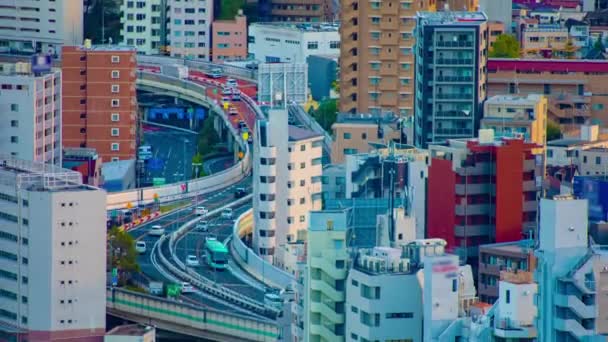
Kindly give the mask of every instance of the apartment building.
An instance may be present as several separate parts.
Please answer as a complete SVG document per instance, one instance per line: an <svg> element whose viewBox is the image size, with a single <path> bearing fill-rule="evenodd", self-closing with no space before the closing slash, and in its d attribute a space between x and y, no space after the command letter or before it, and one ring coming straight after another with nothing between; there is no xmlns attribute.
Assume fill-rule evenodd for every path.
<svg viewBox="0 0 608 342"><path fill-rule="evenodd" d="M381 145L387 145L392 142L405 144L407 140L405 133L405 123L398 116L391 114L386 115L372 114L356 114L338 113L336 121L332 126L334 141L331 147L331 162L334 164L340 164L344 162L346 156L354 154L369 152Z"/></svg>
<svg viewBox="0 0 608 342"><path fill-rule="evenodd" d="M537 94L530 94L526 96L500 95L493 96L487 99L484 103L484 113L480 123L482 129L493 129L495 136L513 137L518 136L523 137L525 141L534 143L545 146L546 142L547 108L548 104L545 96Z"/></svg>
<svg viewBox="0 0 608 342"><path fill-rule="evenodd" d="M106 231L105 192L82 184L80 173L50 165L3 156L0 163L1 220L0 231L0 322L3 330L8 329L20 332L16 340L45 341L59 340L66 341L99 341L105 333L106 269Z"/></svg>
<svg viewBox="0 0 608 342"><path fill-rule="evenodd" d="M445 239L462 260L475 259L479 256L478 246L486 243L517 241L535 231L537 206L537 191L539 191L542 159L532 153L539 147L535 144L527 143L522 139L504 138L495 141L491 130L480 130L478 139L449 140L443 145L429 145L429 158L427 200L427 236Z"/></svg>
<svg viewBox="0 0 608 342"><path fill-rule="evenodd" d="M505 27L503 23L496 21L489 21L488 24L489 38L489 42L490 50L500 35L504 34L505 32Z"/></svg>
<svg viewBox="0 0 608 342"><path fill-rule="evenodd" d="M483 12L420 12L417 17L416 60L416 81L414 139L414 144L419 147L425 147L431 142L439 143L448 139L473 137L478 129L482 111L482 105L486 97L486 70L488 42L487 18Z"/></svg>
<svg viewBox="0 0 608 342"><path fill-rule="evenodd" d="M64 47L62 68L63 78L63 114L62 133L64 147L93 147L104 161L113 161L129 159L135 159L138 127L136 88L136 50L130 47L108 46L92 46L88 44L84 46Z"/></svg>
<svg viewBox="0 0 608 342"><path fill-rule="evenodd" d="M345 284L348 271L349 256L347 252L348 212L344 210L334 210L330 211L311 211L308 229L307 260L307 273L305 278L304 341L345 341L345 292L346 288Z"/></svg>
<svg viewBox="0 0 608 342"><path fill-rule="evenodd" d="M2 13L0 20L0 52L20 54L47 53L54 55L59 55L62 46L82 44L83 40L83 0L68 0L58 1L52 0L30 1L0 0L0 6Z"/></svg>
<svg viewBox="0 0 608 342"><path fill-rule="evenodd" d="M282 22L278 23L254 23L249 26L248 39L248 52L250 57L256 60L267 63L306 63L309 56L314 55L338 55L340 52L340 36L338 31L339 25L332 23L291 23Z"/></svg>
<svg viewBox="0 0 608 342"><path fill-rule="evenodd" d="M291 243L301 243L305 241L309 225L307 212L321 209L322 143L322 136L308 130L289 125L287 109L271 109L268 114L268 119L258 121L254 138L254 154L256 158L253 164L254 223L253 246L256 253L270 262L291 272L296 265L285 265L287 245Z"/></svg>
<svg viewBox="0 0 608 342"><path fill-rule="evenodd" d="M527 272L531 275L536 266L536 259L534 256L534 241L529 239L519 241L489 244L479 246L478 287L478 292L479 300L483 302L493 304L499 297L499 289L502 278L503 272L510 272L514 273Z"/></svg>
<svg viewBox="0 0 608 342"><path fill-rule="evenodd" d="M554 199L541 199L541 231L538 248L535 253L538 259L538 266L533 277L538 284L537 310L538 314L536 322L539 340L548 341L589 340L600 339L608 332L606 318L602 313L607 312L608 283L608 255L605 250L588 242L587 200L581 199L573 199L569 197L554 197Z"/></svg>
<svg viewBox="0 0 608 342"><path fill-rule="evenodd" d="M137 1L133 0L122 0L121 11L124 14L120 17L121 25L121 31L120 33L123 38L122 43L127 45L136 47L138 52L142 54L157 54L166 51L167 39L166 27L167 11L170 0L141 0Z"/></svg>
<svg viewBox="0 0 608 342"><path fill-rule="evenodd" d="M0 150L4 153L21 159L52 164L61 166L61 140L62 90L61 71L57 69L52 69L49 64L43 66L41 71L37 65L32 72L32 65L28 63L1 64L0 79L0 108L2 108L3 119L0 123Z"/></svg>
<svg viewBox="0 0 608 342"><path fill-rule="evenodd" d="M390 112L403 116L411 116L414 112L414 51L415 43L414 30L416 26L415 14L419 11L429 10L434 1L427 0L410 2L406 1L389 0L364 2L350 1L343 1L340 14L340 35L341 39L340 56L340 92L339 111L346 113L367 113L378 114L384 112Z"/></svg>
<svg viewBox="0 0 608 342"><path fill-rule="evenodd" d="M548 60L519 59L489 59L488 64L488 96L511 94L522 96L529 94L544 94L548 100L548 117L559 123L565 128L569 125L579 125L595 120L603 125L608 123L608 95L608 84L605 80L608 73L608 61L552 59Z"/></svg>
<svg viewBox="0 0 608 342"><path fill-rule="evenodd" d="M335 21L338 8L338 2L331 0L268 0L268 11L267 16L269 21L286 22L316 22Z"/></svg>
<svg viewBox="0 0 608 342"><path fill-rule="evenodd" d="M211 26L213 19L213 9L214 1L191 1L168 0L167 5L167 43L170 47L170 56L175 57L193 59L211 60Z"/></svg>
<svg viewBox="0 0 608 342"><path fill-rule="evenodd" d="M520 44L521 52L522 56L536 57L541 56L546 58L557 57L566 57L565 50L569 37L569 33L567 28L563 27L559 24L543 24L539 23L539 19L533 18L521 18L517 26L516 31L518 35Z"/></svg>
<svg viewBox="0 0 608 342"><path fill-rule="evenodd" d="M608 139L599 136L599 126L595 125L582 125L581 129L578 137L570 137L549 141L547 144L547 165L576 168L578 174L586 176L603 175L607 173L608 157Z"/></svg>
<svg viewBox="0 0 608 342"><path fill-rule="evenodd" d="M214 20L212 23L212 49L211 60L215 63L226 61L235 61L247 59L248 54L247 47L247 19L242 13L240 9L238 15L232 20Z"/></svg>
<svg viewBox="0 0 608 342"><path fill-rule="evenodd" d="M500 295L495 308L493 334L496 339L500 339L524 341L534 340L538 335L538 331L535 325L535 321L538 315L538 310L535 304L535 300L538 294L538 285L534 282L532 272L522 271L500 271L499 289Z"/></svg>

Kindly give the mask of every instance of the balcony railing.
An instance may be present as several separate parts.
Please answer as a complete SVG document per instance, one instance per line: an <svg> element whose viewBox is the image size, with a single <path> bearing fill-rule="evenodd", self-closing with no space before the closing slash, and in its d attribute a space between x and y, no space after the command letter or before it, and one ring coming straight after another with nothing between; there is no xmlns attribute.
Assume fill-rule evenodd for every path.
<svg viewBox="0 0 608 342"><path fill-rule="evenodd" d="M473 42L469 41L436 41L436 46L441 47L456 47L454 48L461 47L471 47L473 46Z"/></svg>
<svg viewBox="0 0 608 342"><path fill-rule="evenodd" d="M437 76L436 79L437 82L471 82L473 81L473 77L471 76Z"/></svg>
<svg viewBox="0 0 608 342"><path fill-rule="evenodd" d="M472 65L473 63L473 59L450 58L439 58L436 60L436 64L457 65Z"/></svg>
<svg viewBox="0 0 608 342"><path fill-rule="evenodd" d="M440 94L436 94L436 98L439 99L453 99L468 100L472 100L473 98L473 94L459 93L438 93Z"/></svg>

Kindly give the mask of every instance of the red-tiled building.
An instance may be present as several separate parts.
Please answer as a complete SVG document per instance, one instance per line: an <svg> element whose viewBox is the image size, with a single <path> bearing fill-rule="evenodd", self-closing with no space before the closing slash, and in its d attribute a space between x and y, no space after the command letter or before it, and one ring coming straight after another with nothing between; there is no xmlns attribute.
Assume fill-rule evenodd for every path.
<svg viewBox="0 0 608 342"><path fill-rule="evenodd" d="M535 228L537 205L537 184L536 179L540 174L540 164L533 153L538 145L525 142L521 139L507 138L495 141L492 135L488 138L464 140L449 140L443 145L429 145L430 154L428 171L427 230L427 238L443 238L464 259L477 258L479 245L488 243L518 241Z"/></svg>

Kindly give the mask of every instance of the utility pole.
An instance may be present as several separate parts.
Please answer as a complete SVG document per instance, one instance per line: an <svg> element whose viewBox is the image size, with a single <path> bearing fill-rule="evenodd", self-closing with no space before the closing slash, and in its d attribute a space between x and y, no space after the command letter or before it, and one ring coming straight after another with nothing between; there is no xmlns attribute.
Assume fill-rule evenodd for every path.
<svg viewBox="0 0 608 342"><path fill-rule="evenodd" d="M391 246L393 245L395 240L395 236L394 225L395 225L394 218L394 206L395 208L394 199L395 190L394 177L395 172L394 165L395 167L394 148L394 144L392 141L389 146L390 146L389 155L390 168L389 173L389 183L390 181L389 188L389 239Z"/></svg>
<svg viewBox="0 0 608 342"><path fill-rule="evenodd" d="M104 44L105 40L105 0L100 0L101 2L101 10L102 28L102 36L101 43Z"/></svg>

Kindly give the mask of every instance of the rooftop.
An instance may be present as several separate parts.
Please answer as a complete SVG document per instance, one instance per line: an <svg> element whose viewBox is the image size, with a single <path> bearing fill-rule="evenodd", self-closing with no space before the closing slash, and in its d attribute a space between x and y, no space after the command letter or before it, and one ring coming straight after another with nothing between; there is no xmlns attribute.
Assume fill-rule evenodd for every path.
<svg viewBox="0 0 608 342"><path fill-rule="evenodd" d="M121 45L92 45L90 46L81 45L73 47L77 50L82 51L82 50L93 51L105 52L106 51L111 52L136 52L137 48L133 46Z"/></svg>
<svg viewBox="0 0 608 342"><path fill-rule="evenodd" d="M386 124L395 123L400 119L392 113L382 114L373 114L361 113L357 114L343 113L338 113L336 120L336 124L356 124L367 125Z"/></svg>
<svg viewBox="0 0 608 342"><path fill-rule="evenodd" d="M61 69L57 68L53 68L49 67L47 70L40 72L33 72L31 63L27 62L18 62L16 63L4 63L0 64L0 77L5 76L17 77L30 78L40 78L50 74L59 74Z"/></svg>
<svg viewBox="0 0 608 342"><path fill-rule="evenodd" d="M328 22L322 23L303 23L281 22L259 22L257 23L253 23L249 26L270 27L268 28L285 29L300 32L338 32L339 28L339 24L335 23Z"/></svg>
<svg viewBox="0 0 608 342"><path fill-rule="evenodd" d="M461 25L469 25L474 26L487 21L487 16L482 12L475 12L453 11L442 11L440 12L418 12L417 16L431 24L436 25L452 25L456 24Z"/></svg>
<svg viewBox="0 0 608 342"><path fill-rule="evenodd" d="M323 136L311 130L303 128L298 127L293 125L289 125L288 129L289 141L296 141L305 140L317 137L320 138Z"/></svg>
<svg viewBox="0 0 608 342"><path fill-rule="evenodd" d="M106 333L106 336L110 335L117 336L142 336L154 329L153 327L136 324L130 324L128 325L124 325L118 326Z"/></svg>
<svg viewBox="0 0 608 342"><path fill-rule="evenodd" d="M106 180L122 179L134 166L136 160L121 160L119 161L111 162L107 162L102 164L102 172Z"/></svg>
<svg viewBox="0 0 608 342"><path fill-rule="evenodd" d="M566 138L562 139L558 139L547 142L547 146L562 147L571 147L582 146L591 144L595 144L608 142L608 140L602 140L590 141L577 138Z"/></svg>
<svg viewBox="0 0 608 342"><path fill-rule="evenodd" d="M530 240L521 240L519 241L509 242L480 245L480 252L486 250L490 250L508 253L527 253L525 248L533 248L533 242Z"/></svg>
<svg viewBox="0 0 608 342"><path fill-rule="evenodd" d="M67 159L85 160L92 159L97 159L98 155L96 149L92 148L72 148L68 147L63 149L63 156L64 160Z"/></svg>
<svg viewBox="0 0 608 342"><path fill-rule="evenodd" d="M557 59L511 59L489 58L487 66L489 72L498 71L508 71L531 72L555 72L566 73L570 72L601 73L608 73L608 61L602 60L579 60Z"/></svg>
<svg viewBox="0 0 608 342"><path fill-rule="evenodd" d="M25 188L33 190L62 190L79 188L84 189L82 182L82 177L80 173L49 164L18 159L11 156L4 155L0 155L0 183L11 186L15 186L19 188Z"/></svg>
<svg viewBox="0 0 608 342"><path fill-rule="evenodd" d="M496 95L488 98L486 101L487 104L498 104L521 105L534 105L544 97L538 94L530 94L526 96L506 95Z"/></svg>

